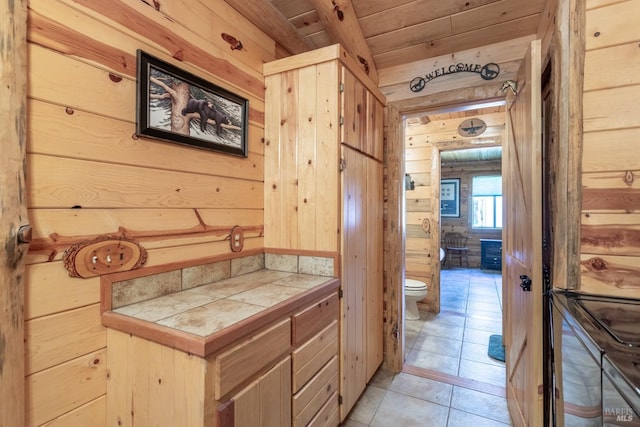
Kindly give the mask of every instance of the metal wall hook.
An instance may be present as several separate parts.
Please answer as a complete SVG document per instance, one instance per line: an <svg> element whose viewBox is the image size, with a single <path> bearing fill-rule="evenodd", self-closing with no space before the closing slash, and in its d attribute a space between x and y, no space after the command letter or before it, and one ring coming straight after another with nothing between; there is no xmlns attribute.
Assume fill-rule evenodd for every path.
<svg viewBox="0 0 640 427"><path fill-rule="evenodd" d="M511 89L514 95L518 95L518 93L517 82L513 80L506 80L503 84L500 91L504 93L509 87Z"/></svg>

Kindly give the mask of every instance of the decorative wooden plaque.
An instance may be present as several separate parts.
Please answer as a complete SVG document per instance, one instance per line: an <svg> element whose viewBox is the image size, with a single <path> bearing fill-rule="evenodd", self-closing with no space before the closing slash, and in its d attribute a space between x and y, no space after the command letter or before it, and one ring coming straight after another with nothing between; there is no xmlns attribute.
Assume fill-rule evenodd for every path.
<svg viewBox="0 0 640 427"><path fill-rule="evenodd" d="M63 257L64 265L71 277L79 277L86 278L118 272L127 271L139 268L147 261L147 251L142 247L135 240L119 236L101 236L92 240L88 240L74 244L66 250Z"/></svg>

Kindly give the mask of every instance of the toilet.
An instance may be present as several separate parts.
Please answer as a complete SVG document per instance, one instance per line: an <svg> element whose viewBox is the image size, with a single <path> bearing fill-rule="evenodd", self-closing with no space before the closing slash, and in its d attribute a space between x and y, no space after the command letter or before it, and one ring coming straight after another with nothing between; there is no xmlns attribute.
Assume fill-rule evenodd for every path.
<svg viewBox="0 0 640 427"><path fill-rule="evenodd" d="M413 279L405 279L405 319L410 320L416 320L420 319L420 316L417 305L417 301L424 299L427 295L427 286L425 282L420 281Z"/></svg>

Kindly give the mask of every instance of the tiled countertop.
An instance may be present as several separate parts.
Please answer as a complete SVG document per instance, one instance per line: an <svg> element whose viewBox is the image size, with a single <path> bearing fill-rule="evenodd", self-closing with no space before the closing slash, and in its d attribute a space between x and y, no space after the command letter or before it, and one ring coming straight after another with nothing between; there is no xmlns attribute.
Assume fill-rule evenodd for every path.
<svg viewBox="0 0 640 427"><path fill-rule="evenodd" d="M108 326L204 357L231 341L259 329L269 322L283 318L335 289L339 286L339 280L331 277L285 272L264 269L257 271L117 308L103 314L103 323Z"/></svg>

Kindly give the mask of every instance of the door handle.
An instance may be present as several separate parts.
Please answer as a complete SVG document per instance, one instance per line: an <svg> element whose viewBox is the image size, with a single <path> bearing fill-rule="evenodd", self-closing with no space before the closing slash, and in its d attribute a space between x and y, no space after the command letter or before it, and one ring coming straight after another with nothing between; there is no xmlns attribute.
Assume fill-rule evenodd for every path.
<svg viewBox="0 0 640 427"><path fill-rule="evenodd" d="M520 275L521 282L520 285L523 291L528 292L532 291L531 290L532 280L526 275Z"/></svg>

